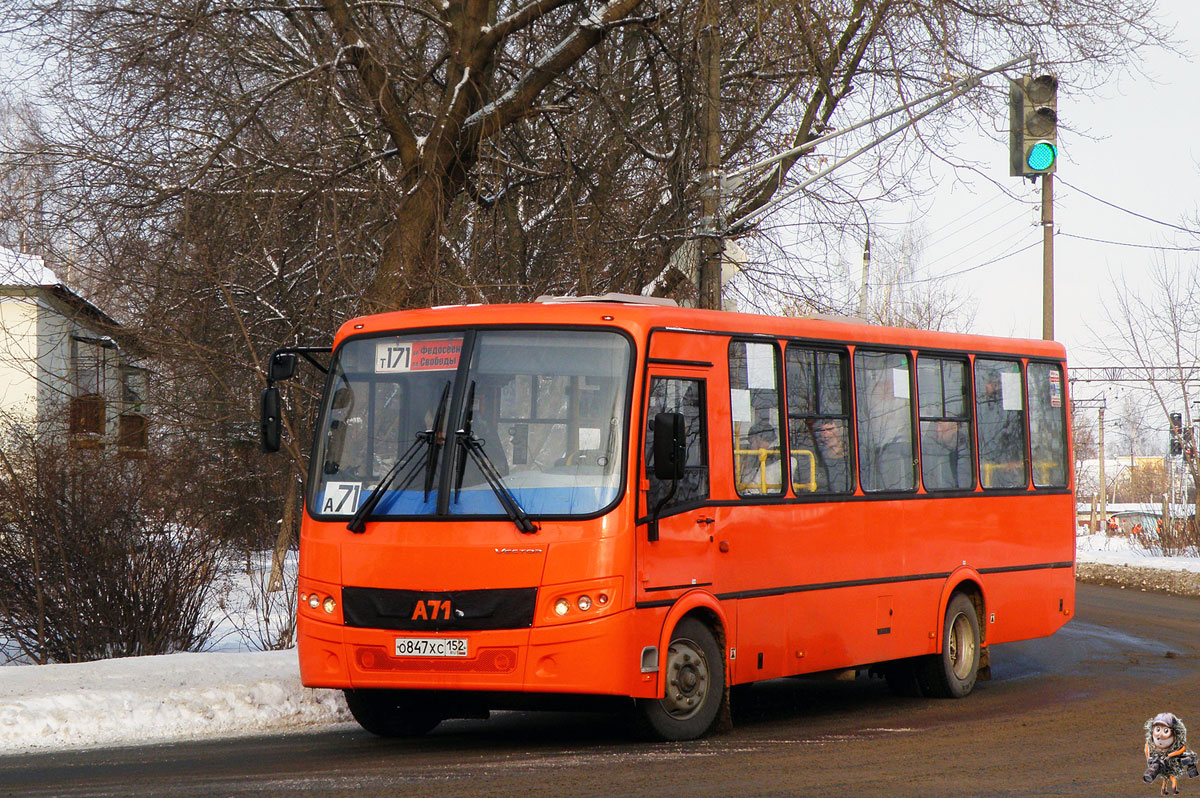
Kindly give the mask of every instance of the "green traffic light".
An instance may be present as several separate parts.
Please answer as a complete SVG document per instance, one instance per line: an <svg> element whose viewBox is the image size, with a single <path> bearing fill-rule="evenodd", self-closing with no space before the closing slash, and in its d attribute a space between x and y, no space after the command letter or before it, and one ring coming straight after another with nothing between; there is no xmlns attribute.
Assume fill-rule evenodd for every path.
<svg viewBox="0 0 1200 798"><path fill-rule="evenodd" d="M1048 170L1055 162L1057 153L1056 148L1053 144L1047 141L1039 141L1029 149L1026 160L1028 167L1033 170L1040 172Z"/></svg>

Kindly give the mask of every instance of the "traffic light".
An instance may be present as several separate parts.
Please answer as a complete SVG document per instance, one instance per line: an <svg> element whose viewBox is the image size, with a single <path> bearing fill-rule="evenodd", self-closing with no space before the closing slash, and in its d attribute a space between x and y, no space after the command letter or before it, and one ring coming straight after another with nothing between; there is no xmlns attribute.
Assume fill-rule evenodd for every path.
<svg viewBox="0 0 1200 798"><path fill-rule="evenodd" d="M1035 176L1055 172L1057 158L1057 97L1058 79L1052 75L1042 75L1035 77L1023 77L1010 81L1010 175L1015 176Z"/></svg>
<svg viewBox="0 0 1200 798"><path fill-rule="evenodd" d="M1182 425L1182 417L1181 413L1172 413L1169 415L1170 425L1170 446L1169 451L1171 456L1180 456L1183 452Z"/></svg>

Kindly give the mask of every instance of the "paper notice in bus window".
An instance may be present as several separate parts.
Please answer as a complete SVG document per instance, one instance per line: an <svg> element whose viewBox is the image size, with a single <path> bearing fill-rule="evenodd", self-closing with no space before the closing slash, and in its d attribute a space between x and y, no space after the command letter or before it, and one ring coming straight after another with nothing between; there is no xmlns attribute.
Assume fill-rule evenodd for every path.
<svg viewBox="0 0 1200 798"><path fill-rule="evenodd" d="M1062 391L1060 374L1056 371L1050 371L1048 376L1049 380L1050 405L1057 408L1062 406Z"/></svg>
<svg viewBox="0 0 1200 798"><path fill-rule="evenodd" d="M1005 372L1000 375L1001 379L1002 410L1019 410L1023 409L1021 386L1021 377L1019 372Z"/></svg>
<svg viewBox="0 0 1200 798"><path fill-rule="evenodd" d="M910 398L910 394L909 377L907 369L892 369L893 381L893 389L894 397L906 399Z"/></svg>
<svg viewBox="0 0 1200 798"><path fill-rule="evenodd" d="M768 344L747 344L746 348L748 372L748 388L753 389L775 389L774 347Z"/></svg>
<svg viewBox="0 0 1200 798"><path fill-rule="evenodd" d="M451 339L407 341L384 341L376 344L375 373L400 373L420 371L452 370L457 368L462 345L462 339Z"/></svg>
<svg viewBox="0 0 1200 798"><path fill-rule="evenodd" d="M601 430L598 428L580 428L579 433L579 449L584 450L593 450L601 448Z"/></svg>
<svg viewBox="0 0 1200 798"><path fill-rule="evenodd" d="M751 392L747 389L731 389L731 411L734 421L750 423L753 419L753 413L751 399Z"/></svg>

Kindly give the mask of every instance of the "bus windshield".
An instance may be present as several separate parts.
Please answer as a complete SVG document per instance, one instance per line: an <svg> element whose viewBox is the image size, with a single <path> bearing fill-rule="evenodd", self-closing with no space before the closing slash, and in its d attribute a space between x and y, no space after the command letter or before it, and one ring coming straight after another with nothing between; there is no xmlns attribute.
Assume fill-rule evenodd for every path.
<svg viewBox="0 0 1200 798"><path fill-rule="evenodd" d="M598 513L616 500L621 485L630 374L630 346L623 334L588 330L490 330L485 329L349 338L335 354L314 464L310 508L315 516L350 517L393 469L370 516L510 516L502 491L527 515L576 516Z"/></svg>

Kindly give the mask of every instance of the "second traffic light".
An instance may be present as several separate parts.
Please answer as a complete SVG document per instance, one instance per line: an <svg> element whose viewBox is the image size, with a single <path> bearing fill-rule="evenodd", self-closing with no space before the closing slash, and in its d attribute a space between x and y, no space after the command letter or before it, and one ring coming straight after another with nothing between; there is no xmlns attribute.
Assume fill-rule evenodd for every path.
<svg viewBox="0 0 1200 798"><path fill-rule="evenodd" d="M1052 75L1042 75L1035 77L1022 77L1010 82L1010 175L1015 176L1035 176L1055 172L1057 158L1057 97L1058 79Z"/></svg>

